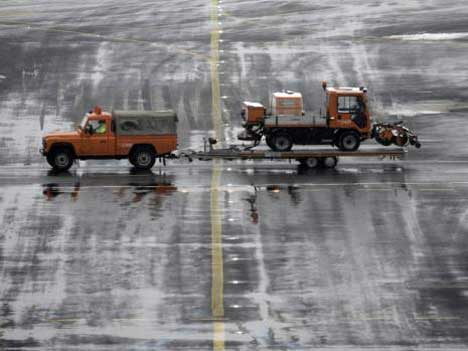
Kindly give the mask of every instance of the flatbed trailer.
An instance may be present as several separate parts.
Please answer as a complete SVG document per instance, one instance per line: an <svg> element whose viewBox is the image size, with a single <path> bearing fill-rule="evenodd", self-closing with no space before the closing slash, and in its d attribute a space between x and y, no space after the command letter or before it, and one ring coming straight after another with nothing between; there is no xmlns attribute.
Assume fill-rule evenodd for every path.
<svg viewBox="0 0 468 351"><path fill-rule="evenodd" d="M337 165L339 158L344 157L373 157L395 159L402 159L408 151L404 148L400 147L396 148L372 148L360 149L356 151L343 151L335 149L325 148L312 148L278 152L267 149L255 149L251 147L246 147L242 145L233 145L228 148L214 148L212 142L205 142L204 151L190 151L186 152L182 151L178 157L187 157L190 159L196 159L206 161L215 159L232 160L296 160L302 165L309 168L325 167L326 168L333 168Z"/></svg>

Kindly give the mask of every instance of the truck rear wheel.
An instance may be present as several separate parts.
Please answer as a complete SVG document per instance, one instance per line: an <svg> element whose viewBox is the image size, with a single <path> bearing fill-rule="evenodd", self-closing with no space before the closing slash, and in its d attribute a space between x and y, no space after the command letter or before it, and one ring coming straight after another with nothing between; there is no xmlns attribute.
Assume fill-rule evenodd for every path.
<svg viewBox="0 0 468 351"><path fill-rule="evenodd" d="M360 145L360 138L358 134L356 132L352 131L347 131L342 133L339 137L338 144L339 148L343 151L354 151L358 149Z"/></svg>
<svg viewBox="0 0 468 351"><path fill-rule="evenodd" d="M129 162L133 165L138 169L145 170L151 169L155 163L155 154L153 150L149 147L141 146L132 151L129 157Z"/></svg>
<svg viewBox="0 0 468 351"><path fill-rule="evenodd" d="M74 159L73 154L71 150L67 148L56 148L51 151L47 156L47 162L52 166L54 170L59 171L67 171L73 164Z"/></svg>
<svg viewBox="0 0 468 351"><path fill-rule="evenodd" d="M271 148L275 151L281 152L285 152L291 150L293 143L292 139L290 135L286 133L277 133L271 136Z"/></svg>

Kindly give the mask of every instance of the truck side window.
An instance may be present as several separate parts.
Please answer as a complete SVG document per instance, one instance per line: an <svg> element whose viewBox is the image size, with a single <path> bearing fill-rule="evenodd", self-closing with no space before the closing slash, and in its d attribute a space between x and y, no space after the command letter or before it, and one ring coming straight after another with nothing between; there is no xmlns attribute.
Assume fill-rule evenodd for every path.
<svg viewBox="0 0 468 351"><path fill-rule="evenodd" d="M88 125L90 125L95 134L105 134L107 130L106 125L106 121L104 120L91 120L89 122L88 120Z"/></svg>
<svg viewBox="0 0 468 351"><path fill-rule="evenodd" d="M339 96L338 99L338 112L341 113L351 113L355 110L357 109L358 104L357 97L355 96Z"/></svg>

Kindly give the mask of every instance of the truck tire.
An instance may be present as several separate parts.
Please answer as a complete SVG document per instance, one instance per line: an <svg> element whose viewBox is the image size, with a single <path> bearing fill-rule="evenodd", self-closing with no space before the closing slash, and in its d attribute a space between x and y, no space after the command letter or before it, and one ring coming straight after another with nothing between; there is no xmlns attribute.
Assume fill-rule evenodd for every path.
<svg viewBox="0 0 468 351"><path fill-rule="evenodd" d="M155 154L151 147L141 146L135 148L131 153L129 157L130 163L136 168L142 170L146 170L150 169L154 166L155 162Z"/></svg>
<svg viewBox="0 0 468 351"><path fill-rule="evenodd" d="M272 150L280 152L283 152L290 151L293 145L293 142L291 137L289 134L282 132L278 133L274 133L271 137Z"/></svg>
<svg viewBox="0 0 468 351"><path fill-rule="evenodd" d="M59 147L61 148L56 148L51 150L51 151L47 156L47 162L52 166L54 170L59 171L66 171L73 165L74 159L74 155L71 149L63 147Z"/></svg>
<svg viewBox="0 0 468 351"><path fill-rule="evenodd" d="M358 149L360 145L360 139L359 134L354 131L346 131L342 133L341 133L338 140L338 144L339 148L343 151L354 151Z"/></svg>

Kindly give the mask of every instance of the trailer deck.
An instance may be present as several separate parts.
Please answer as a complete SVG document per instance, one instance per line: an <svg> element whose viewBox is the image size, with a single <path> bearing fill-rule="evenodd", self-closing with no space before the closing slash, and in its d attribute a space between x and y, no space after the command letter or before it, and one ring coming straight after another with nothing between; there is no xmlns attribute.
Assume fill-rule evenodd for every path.
<svg viewBox="0 0 468 351"><path fill-rule="evenodd" d="M294 160L298 161L303 165L312 168L322 166L329 168L335 167L340 157L374 157L394 159L402 159L408 151L404 148L400 147L396 148L362 148L356 151L343 151L326 147L319 147L293 150L282 152L271 151L270 149L259 149L242 145L232 145L228 148L214 148L213 143L205 141L204 151L182 151L178 157L186 157L190 159L197 159L203 161L209 161L214 159L235 160Z"/></svg>

